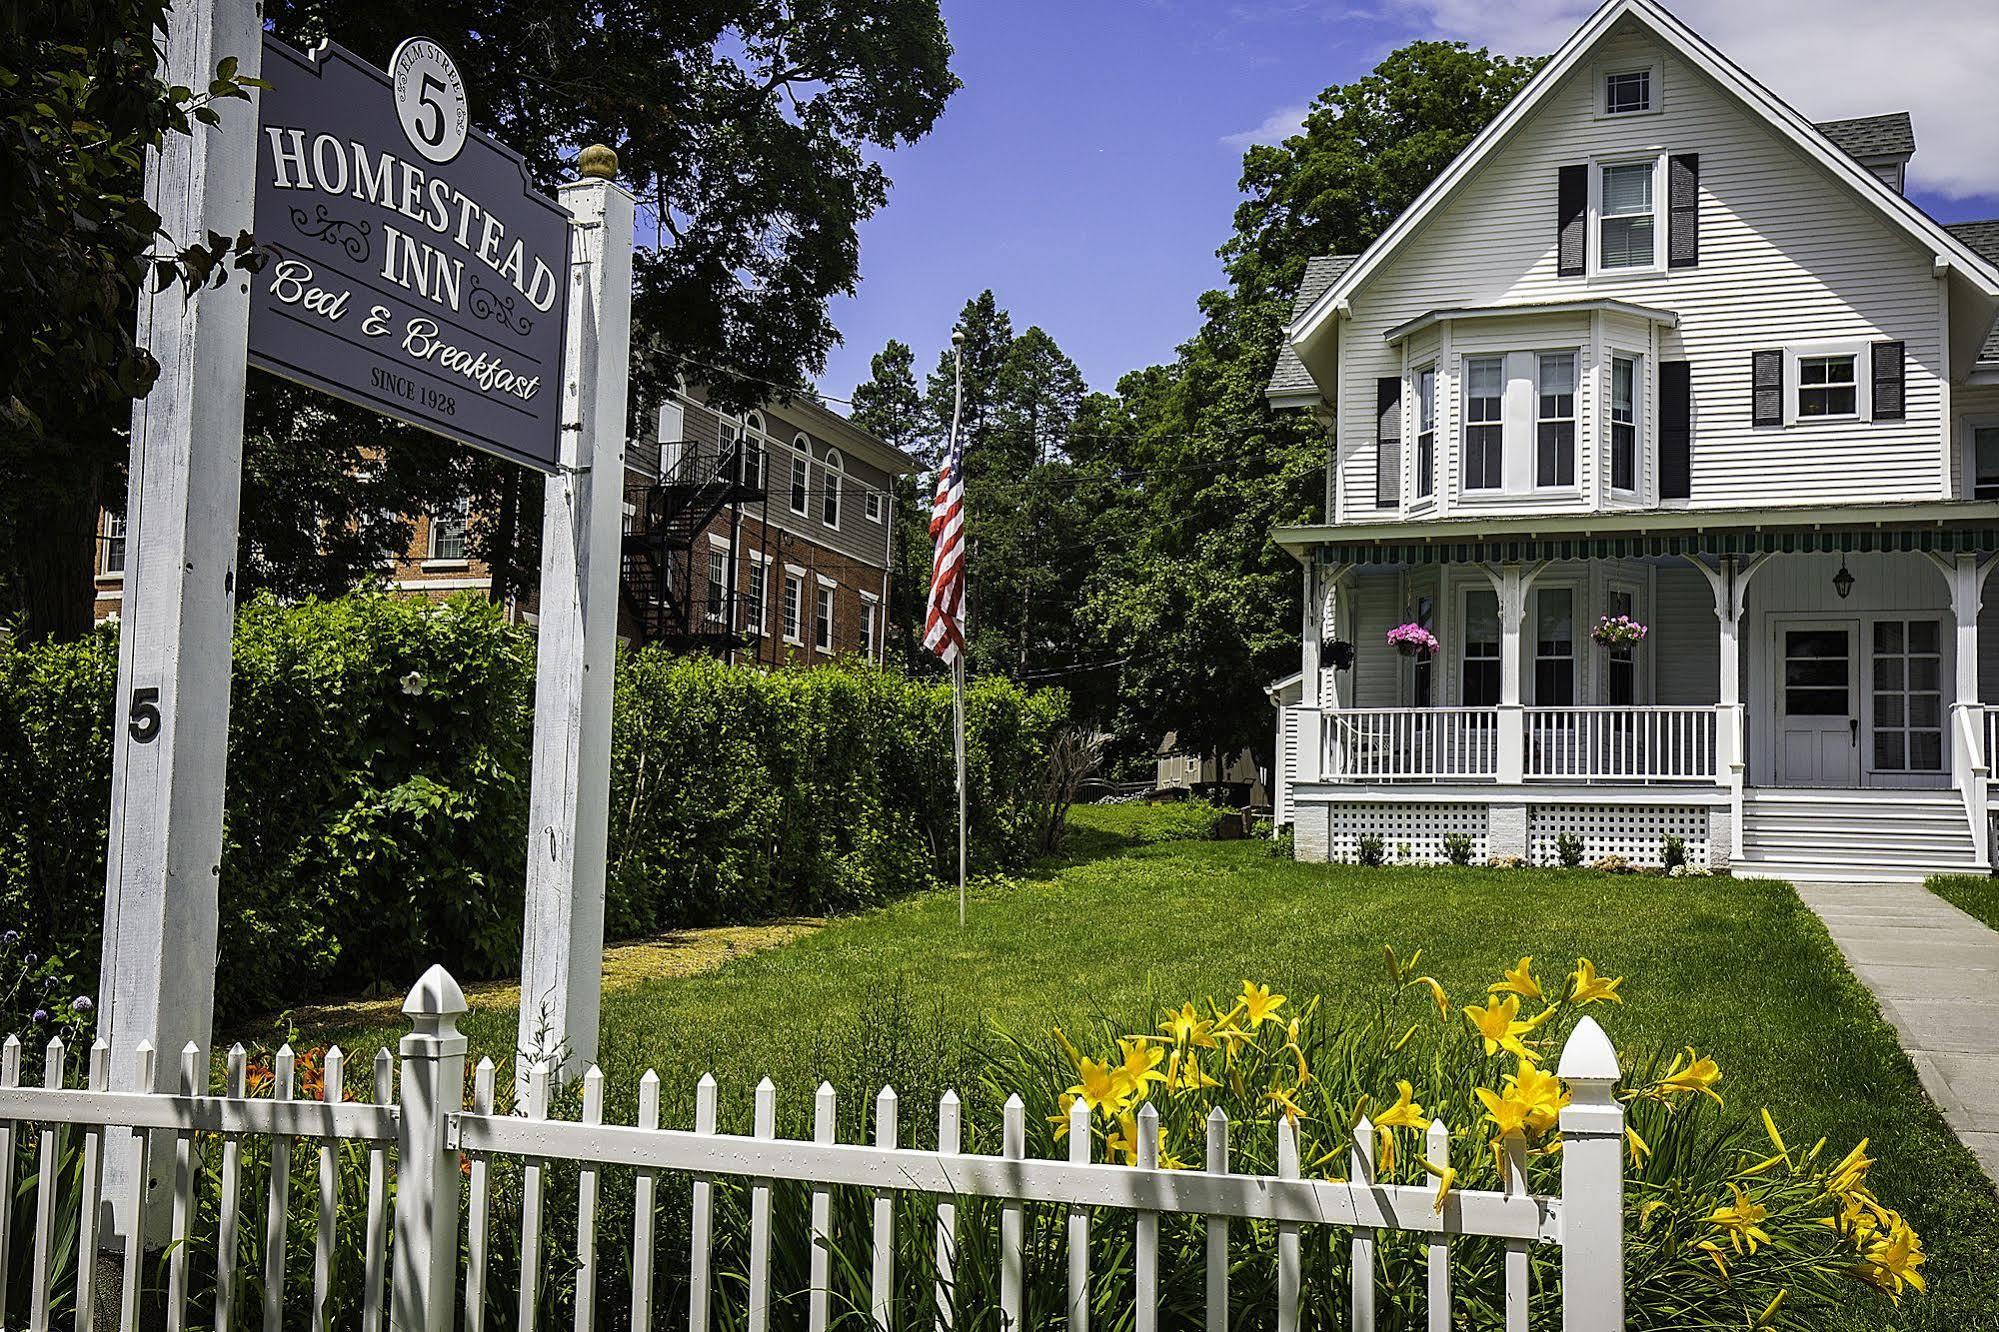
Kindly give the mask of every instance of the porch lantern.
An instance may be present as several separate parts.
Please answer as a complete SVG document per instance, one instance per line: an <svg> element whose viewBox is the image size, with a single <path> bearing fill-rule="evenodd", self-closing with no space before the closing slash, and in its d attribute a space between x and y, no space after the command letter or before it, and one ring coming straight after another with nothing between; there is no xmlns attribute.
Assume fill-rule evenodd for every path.
<svg viewBox="0 0 1999 1332"><path fill-rule="evenodd" d="M1840 569L1834 577L1833 584L1838 597L1843 600L1849 597L1855 582L1854 576L1850 573L1842 556L1842 564Z"/></svg>

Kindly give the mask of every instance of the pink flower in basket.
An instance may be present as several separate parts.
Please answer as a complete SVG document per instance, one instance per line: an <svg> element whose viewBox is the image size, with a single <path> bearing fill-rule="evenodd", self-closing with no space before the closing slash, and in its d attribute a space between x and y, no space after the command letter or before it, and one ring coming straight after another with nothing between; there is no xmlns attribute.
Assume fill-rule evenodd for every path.
<svg viewBox="0 0 1999 1332"><path fill-rule="evenodd" d="M1439 641L1429 630L1415 623L1406 623L1389 630L1386 636L1388 643L1404 656L1421 658L1431 656L1439 650Z"/></svg>
<svg viewBox="0 0 1999 1332"><path fill-rule="evenodd" d="M1601 617L1591 635L1595 642L1607 647L1636 647L1649 633L1649 627L1627 615Z"/></svg>

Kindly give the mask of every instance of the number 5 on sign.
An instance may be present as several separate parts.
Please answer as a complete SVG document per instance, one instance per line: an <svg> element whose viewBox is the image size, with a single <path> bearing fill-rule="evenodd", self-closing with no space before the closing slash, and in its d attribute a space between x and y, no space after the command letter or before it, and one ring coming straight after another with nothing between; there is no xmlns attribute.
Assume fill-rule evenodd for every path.
<svg viewBox="0 0 1999 1332"><path fill-rule="evenodd" d="M143 744L149 743L156 739L161 729L161 710L159 706L160 690L157 686L134 688L130 697L128 731L135 742Z"/></svg>

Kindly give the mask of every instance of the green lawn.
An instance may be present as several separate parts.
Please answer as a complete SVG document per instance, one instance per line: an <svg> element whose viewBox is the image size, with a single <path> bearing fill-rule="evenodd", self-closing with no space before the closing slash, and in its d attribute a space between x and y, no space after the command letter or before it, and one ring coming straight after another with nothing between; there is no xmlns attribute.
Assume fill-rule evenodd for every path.
<svg viewBox="0 0 1999 1332"><path fill-rule="evenodd" d="M1931 1105L1868 994L1849 975L1820 925L1785 886L1769 882L1618 877L1581 871L1400 870L1292 864L1258 841L1135 843L1135 834L1157 825L1144 811L1084 809L1067 857L1017 881L991 881L973 894L968 928L958 929L954 894L937 893L844 921L781 948L732 961L713 974L638 984L606 997L603 1061L613 1075L608 1117L629 1115L637 1069L660 1070L666 1122L685 1122L695 1078L709 1069L720 1081L726 1123L746 1123L750 1087L765 1074L779 1085L788 1133L803 1127L811 1089L823 1075L848 1092L888 1076L918 1106L975 1067L993 1023L1030 1036L1106 1013L1138 1016L1166 998L1233 994L1245 976L1334 1004L1380 974L1382 945L1424 950L1425 965L1458 997L1475 993L1523 953L1557 976L1581 954L1624 980L1625 1005L1595 1009L1621 1048L1692 1045L1720 1060L1730 1110L1750 1117L1767 1104L1794 1142L1828 1134L1836 1151L1871 1137L1878 1193L1916 1224L1929 1246L1933 1296L1911 1303L1898 1326L1936 1330L1999 1326L1999 1198ZM495 1007L469 1016L474 1052L501 1056L513 1046L515 1013ZM301 1033L369 1054L395 1030Z"/></svg>
<svg viewBox="0 0 1999 1332"><path fill-rule="evenodd" d="M1928 885L1932 891L1995 929L1999 929L1999 880L1989 876L1966 876L1932 877Z"/></svg>

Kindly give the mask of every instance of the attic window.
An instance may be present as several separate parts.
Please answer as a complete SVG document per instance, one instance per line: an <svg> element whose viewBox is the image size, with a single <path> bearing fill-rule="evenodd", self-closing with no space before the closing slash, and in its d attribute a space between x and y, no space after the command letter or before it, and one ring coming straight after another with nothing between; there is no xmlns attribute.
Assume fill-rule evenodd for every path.
<svg viewBox="0 0 1999 1332"><path fill-rule="evenodd" d="M1652 110L1651 71L1648 67L1611 73L1605 77L1605 115L1633 114Z"/></svg>

